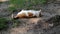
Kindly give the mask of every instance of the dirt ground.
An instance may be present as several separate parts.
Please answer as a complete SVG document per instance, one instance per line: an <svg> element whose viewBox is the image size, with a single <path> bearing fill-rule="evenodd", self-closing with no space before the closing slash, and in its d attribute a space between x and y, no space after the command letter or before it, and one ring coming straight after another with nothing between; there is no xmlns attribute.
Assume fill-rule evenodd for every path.
<svg viewBox="0 0 60 34"><path fill-rule="evenodd" d="M60 21L58 19L59 23L58 22L54 22L52 21L53 19L56 15L59 15L60 16L60 2L56 1L55 2L51 2L47 4L48 5L40 6L40 5L36 5L36 6L34 6L33 8L37 8L37 9L40 9L41 7L42 11L41 14L44 16L38 18L29 18L29 19L18 19L19 22L19 26L12 28L12 24L13 24L13 22L11 22L9 23L9 28L7 30L2 30L2 31L0 31L0 34L60 34ZM8 17L8 18L11 18L9 16L11 16L11 14L10 14L11 13L6 10L6 8L8 8L8 4L3 3L3 4L0 4L0 17ZM52 19L50 20L51 17ZM50 21L48 21L49 19ZM55 23L58 23L58 24ZM52 17L53 17L53 18ZM56 24L56 25L55 24ZM57 26L56 26L57 25Z"/></svg>

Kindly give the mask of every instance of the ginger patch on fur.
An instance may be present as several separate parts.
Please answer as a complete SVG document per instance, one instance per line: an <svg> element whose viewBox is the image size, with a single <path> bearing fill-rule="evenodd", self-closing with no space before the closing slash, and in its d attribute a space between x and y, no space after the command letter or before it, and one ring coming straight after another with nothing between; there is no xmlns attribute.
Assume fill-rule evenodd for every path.
<svg viewBox="0 0 60 34"><path fill-rule="evenodd" d="M28 13L28 17L33 17L33 14L29 12Z"/></svg>

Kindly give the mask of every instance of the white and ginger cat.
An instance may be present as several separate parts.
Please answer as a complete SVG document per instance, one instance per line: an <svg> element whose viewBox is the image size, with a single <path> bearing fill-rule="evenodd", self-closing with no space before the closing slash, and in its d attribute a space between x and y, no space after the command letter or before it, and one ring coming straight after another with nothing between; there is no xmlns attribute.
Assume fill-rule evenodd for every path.
<svg viewBox="0 0 60 34"><path fill-rule="evenodd" d="M28 17L26 18L35 17L36 16L37 17L41 16L40 15L41 10L38 11L34 10L22 10L19 12L18 13L14 18L24 18Z"/></svg>

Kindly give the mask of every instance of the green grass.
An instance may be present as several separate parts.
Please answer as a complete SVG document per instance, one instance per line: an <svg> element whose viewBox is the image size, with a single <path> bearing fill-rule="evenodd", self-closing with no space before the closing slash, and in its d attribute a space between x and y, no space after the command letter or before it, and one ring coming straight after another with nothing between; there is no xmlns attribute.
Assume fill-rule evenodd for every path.
<svg viewBox="0 0 60 34"><path fill-rule="evenodd" d="M1 17L0 20L0 30L3 30L9 27L8 22L10 25L9 21L10 22L13 24L10 26L15 27L16 27L20 25L20 21L12 19Z"/></svg>
<svg viewBox="0 0 60 34"><path fill-rule="evenodd" d="M8 20L5 18L0 18L0 30L6 28L8 26L7 23Z"/></svg>
<svg viewBox="0 0 60 34"><path fill-rule="evenodd" d="M46 3L48 1L46 0L10 0L10 2L9 3L15 6L8 7L10 8L8 9L13 10L17 8L21 8L22 9L27 8L27 7L32 9L32 6L40 4L41 5Z"/></svg>

